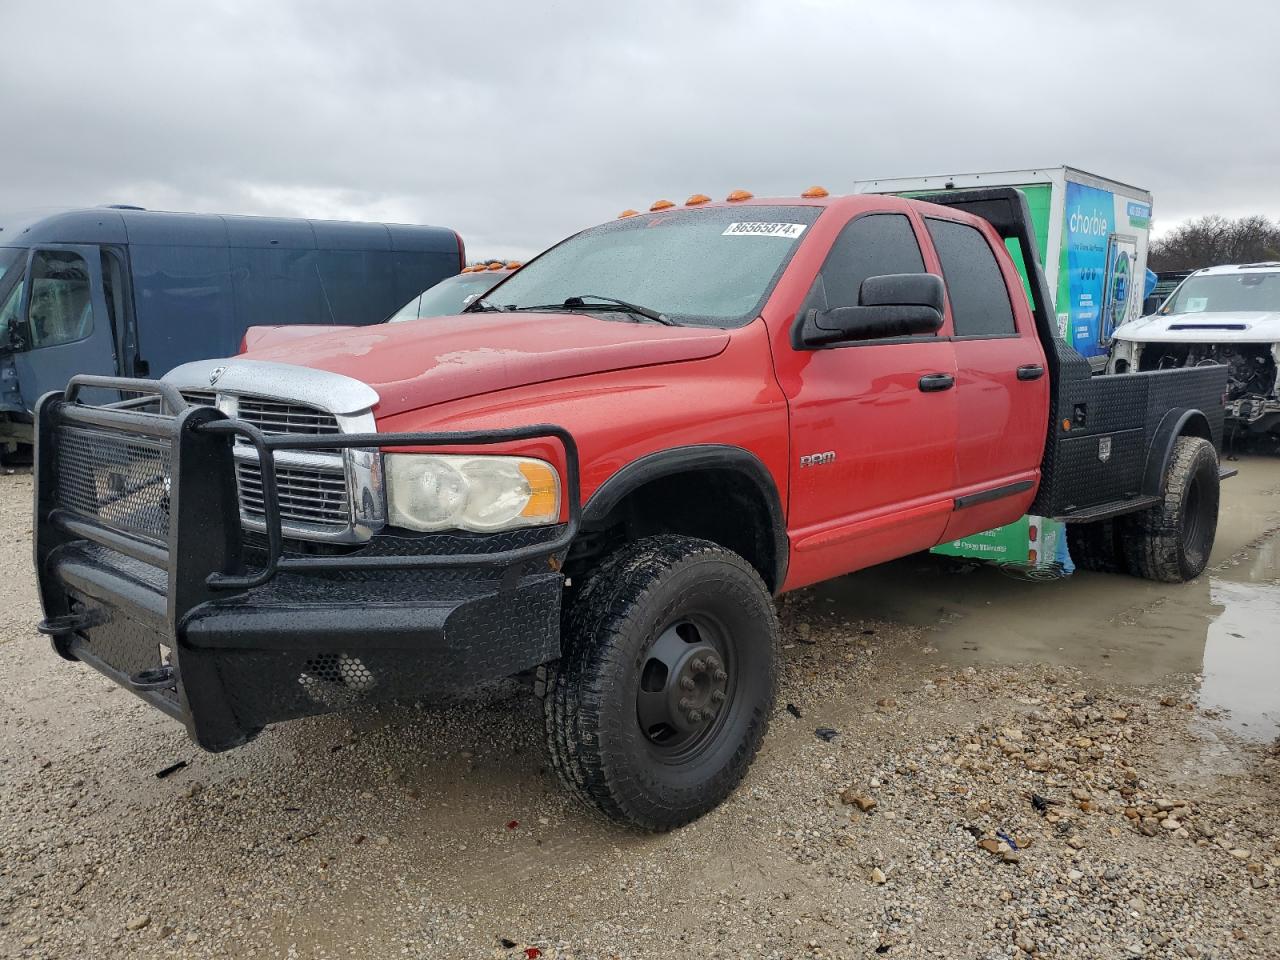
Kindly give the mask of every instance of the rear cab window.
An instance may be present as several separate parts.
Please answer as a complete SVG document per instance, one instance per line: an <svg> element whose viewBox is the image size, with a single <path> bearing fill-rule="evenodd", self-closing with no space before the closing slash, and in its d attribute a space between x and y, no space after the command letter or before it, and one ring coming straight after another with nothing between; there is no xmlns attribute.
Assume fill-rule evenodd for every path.
<svg viewBox="0 0 1280 960"><path fill-rule="evenodd" d="M985 338L1018 336L1015 317L1004 275L989 242L982 232L971 225L928 216L925 222L941 265L953 322L954 336L958 338Z"/></svg>

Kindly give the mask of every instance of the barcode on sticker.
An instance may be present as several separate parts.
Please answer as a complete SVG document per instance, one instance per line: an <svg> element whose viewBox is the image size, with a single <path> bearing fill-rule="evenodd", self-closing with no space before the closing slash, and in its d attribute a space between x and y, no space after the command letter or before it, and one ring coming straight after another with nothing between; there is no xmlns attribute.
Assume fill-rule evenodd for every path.
<svg viewBox="0 0 1280 960"><path fill-rule="evenodd" d="M733 222L723 231L722 236L763 236L780 237L793 239L799 237L806 228L805 224L774 222L751 222Z"/></svg>

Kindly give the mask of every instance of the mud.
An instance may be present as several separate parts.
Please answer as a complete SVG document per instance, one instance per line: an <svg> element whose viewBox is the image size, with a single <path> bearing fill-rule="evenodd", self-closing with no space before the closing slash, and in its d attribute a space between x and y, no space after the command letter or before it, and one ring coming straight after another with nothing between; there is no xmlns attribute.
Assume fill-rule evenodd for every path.
<svg viewBox="0 0 1280 960"><path fill-rule="evenodd" d="M1219 711L1233 730L1266 741L1280 734L1280 463L1275 457L1250 457L1239 463L1240 475L1225 482L1219 532L1206 576L1177 588L1126 577L1080 572L1065 576L1050 569L1028 577L1024 571L921 554L815 587L815 596L843 615L875 618L927 629L940 654L958 663L1036 663L1075 667L1094 679L1151 685L1169 677L1201 679L1199 703Z"/></svg>
<svg viewBox="0 0 1280 960"><path fill-rule="evenodd" d="M726 805L684 831L640 837L597 821L566 800L542 762L536 706L514 687L442 710L412 705L282 724L227 755L201 754L176 725L89 670L58 661L32 627L39 614L30 566L29 476L0 480L0 957L525 957L714 957L1025 956L1090 957L1273 957L1280 864L1280 775L1274 750L1255 741L1274 731L1280 692L1274 685L1280 459L1248 459L1225 489L1223 522L1209 575L1177 587L1091 574L1031 583L994 569L921 555L798 593L780 604L787 638L782 696L765 748L746 782ZM1120 807L1178 797L1196 834L1138 834ZM1076 789L1100 798L1069 835L1032 810L1031 792L1070 802ZM1034 840L1020 862L1006 863L975 847L974 829ZM1011 751L1005 733L1025 726L1049 765ZM840 803L838 792L850 783L879 801L866 816ZM1118 769L1133 771L1124 796L1104 787ZM1099 761L1070 746L1086 728ZM181 759L190 765L163 780L155 772ZM813 736L821 725L840 731L831 744Z"/></svg>

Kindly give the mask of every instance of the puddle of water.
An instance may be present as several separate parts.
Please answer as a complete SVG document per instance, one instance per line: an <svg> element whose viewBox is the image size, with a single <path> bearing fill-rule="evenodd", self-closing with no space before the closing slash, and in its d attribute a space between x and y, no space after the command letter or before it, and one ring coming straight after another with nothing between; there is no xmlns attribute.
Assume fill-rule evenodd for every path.
<svg viewBox="0 0 1280 960"><path fill-rule="evenodd" d="M1224 488L1224 517L1213 562L1223 567L1189 584L1154 583L1130 577L1076 572L1070 575L1059 567L976 565L932 555L917 555L814 587L818 607L848 618L883 619L929 629L929 645L948 661L1016 664L1034 662L1075 667L1098 679L1152 685L1169 676L1201 675L1200 706L1224 711L1223 721L1238 734L1267 741L1280 733L1280 532L1256 541L1259 531L1276 528L1280 459L1251 462L1246 485Z"/></svg>
<svg viewBox="0 0 1280 960"><path fill-rule="evenodd" d="M1236 582L1214 579L1211 588L1213 600L1222 607L1222 612L1209 625L1204 655L1200 701L1202 706L1230 710L1225 722L1235 730L1250 737L1270 739L1280 734L1280 614L1280 585Z"/></svg>

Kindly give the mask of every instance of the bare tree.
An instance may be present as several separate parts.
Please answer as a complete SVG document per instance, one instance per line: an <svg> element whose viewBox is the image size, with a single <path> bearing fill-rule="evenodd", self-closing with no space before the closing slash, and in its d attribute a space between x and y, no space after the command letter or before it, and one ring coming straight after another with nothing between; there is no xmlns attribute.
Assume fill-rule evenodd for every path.
<svg viewBox="0 0 1280 960"><path fill-rule="evenodd" d="M1256 215L1233 220L1216 215L1210 215L1182 223L1165 237L1152 242L1147 265L1154 271L1188 270L1223 264L1245 263L1280 259L1280 222L1273 222L1264 216Z"/></svg>

